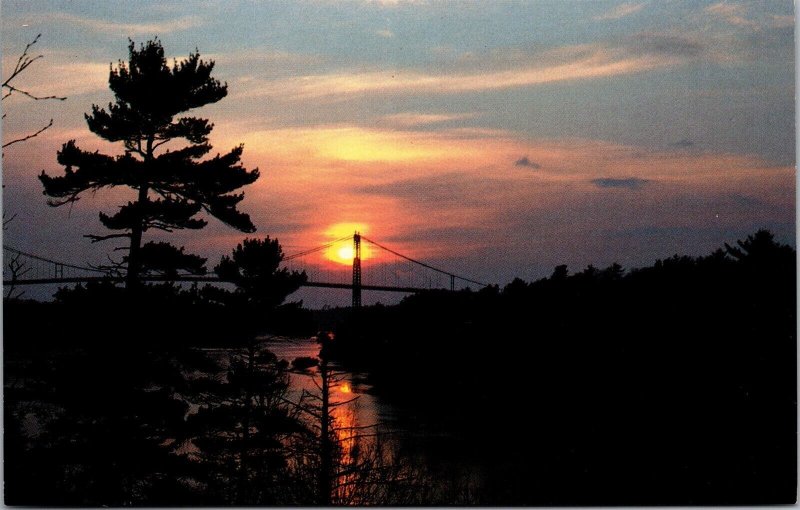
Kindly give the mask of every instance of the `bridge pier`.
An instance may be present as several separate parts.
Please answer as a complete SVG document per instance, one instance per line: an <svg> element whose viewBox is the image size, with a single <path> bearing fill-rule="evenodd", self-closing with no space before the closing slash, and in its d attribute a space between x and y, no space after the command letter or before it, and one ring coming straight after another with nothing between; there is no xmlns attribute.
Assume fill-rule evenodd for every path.
<svg viewBox="0 0 800 510"><path fill-rule="evenodd" d="M356 309L361 307L361 292L362 288L361 277L361 237L359 233L355 231L353 238L354 244L354 248L353 252L354 256L353 261L352 290L352 308Z"/></svg>

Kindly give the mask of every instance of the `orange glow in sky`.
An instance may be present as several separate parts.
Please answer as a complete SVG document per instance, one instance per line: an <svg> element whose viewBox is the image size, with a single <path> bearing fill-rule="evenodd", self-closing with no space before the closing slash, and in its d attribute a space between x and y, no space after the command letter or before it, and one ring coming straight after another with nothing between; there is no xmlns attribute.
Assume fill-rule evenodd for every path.
<svg viewBox="0 0 800 510"><path fill-rule="evenodd" d="M354 256L354 248L352 239L336 242L324 251L324 256L327 260L346 265L352 264ZM346 237L350 237L357 231L363 234L369 231L368 226L362 223L345 222L335 224L329 227L325 232L325 242L329 242ZM361 241L361 260L371 258L373 254L365 242Z"/></svg>
<svg viewBox="0 0 800 510"><path fill-rule="evenodd" d="M321 157L345 161L363 162L382 161L410 161L430 158L441 157L444 153L444 148L435 146L432 142L414 144L415 140L409 140L401 134L378 132L350 128L352 129L337 129L320 132L317 142L317 149Z"/></svg>
<svg viewBox="0 0 800 510"><path fill-rule="evenodd" d="M795 239L796 181L795 171L793 2L719 4L630 2L609 10L592 2L555 10L542 18L529 3L505 4L474 25L474 8L444 9L439 3L386 0L366 2L316 2L308 17L297 17L294 3L256 2L244 9L211 2L201 10L172 6L168 13L121 1L100 13L87 2L10 2L1 39L7 69L34 35L30 19L40 19L44 34L35 51L44 56L26 71L24 86L31 94L69 96L69 101L32 103L20 93L3 100L3 142L29 135L53 117L53 126L32 139L6 147L2 160L4 209L21 216L3 229L7 243L59 260L103 264L114 243L86 243L84 235L106 233L96 218L135 198L135 189L106 189L67 208L50 208L44 200L38 174L62 175L56 152L73 138L82 150L121 156L125 147L92 134L84 117L92 104L107 105L109 66L126 57L127 31L138 44L163 31L180 32L165 45L170 64L198 48L202 58L217 61L213 76L229 84L228 97L196 114L217 126L208 136L214 155L244 144L243 167L261 171L258 181L237 191L246 194L237 209L251 216L258 237L278 238L287 256L315 250L295 260L293 267L337 276L350 274L354 256L352 236L355 231L410 257L490 284L546 277L556 265L568 264L573 273L590 263L599 268L614 262L633 268L676 253L699 255L763 227L774 230L782 241ZM201 213L210 222L203 231L148 232L146 241L167 241L208 259L209 266L249 236ZM397 257L361 240L364 280L395 273ZM230 27L259 26L264 18L293 28L268 39L246 37ZM324 38L306 37L327 20L345 18L350 29L327 31ZM763 88L742 85L746 76L764 76ZM752 58L754 40L760 41L759 59ZM340 294L312 291L320 300ZM574 22L587 30L563 30Z"/></svg>

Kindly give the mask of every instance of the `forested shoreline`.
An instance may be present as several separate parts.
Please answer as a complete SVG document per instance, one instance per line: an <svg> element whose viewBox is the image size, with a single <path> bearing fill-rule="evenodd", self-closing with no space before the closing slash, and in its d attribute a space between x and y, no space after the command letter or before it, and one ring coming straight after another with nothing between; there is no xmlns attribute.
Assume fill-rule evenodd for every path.
<svg viewBox="0 0 800 510"><path fill-rule="evenodd" d="M377 389L398 403L421 409L462 433L462 440L450 448L484 448L492 504L763 504L793 501L796 487L796 253L791 247L775 242L771 233L764 230L703 257L675 256L629 272L615 264L602 270L591 266L573 275L560 265L551 276L530 283L518 279L503 287L488 287L478 292L435 291L407 297L399 306L364 308L354 320L339 325L338 357L369 373Z"/></svg>
<svg viewBox="0 0 800 510"><path fill-rule="evenodd" d="M463 453L480 462L482 486L460 503L514 505L787 503L795 496L796 353L795 251L761 231L706 257L675 257L627 272L617 265L571 274L561 265L546 279L462 292L431 291L410 296L397 305L311 312L295 302L258 314L255 307L207 300L212 293L165 284L144 287L147 298L134 301L111 284L60 292L52 304L7 300L4 304L6 463L6 503L46 505L309 504L321 501L312 460L300 470L289 444L304 437L307 459L319 459L318 445L304 430L308 427L281 398L289 365L253 345L254 336L272 331L306 338L319 328L333 331L325 356L365 372L379 394L448 433L427 442L428 456L452 459ZM447 503L429 492L426 501L415 500L407 477L392 479L403 499L375 494L373 504ZM232 348L232 364L225 370L198 354L198 347ZM431 491L431 482L417 465L415 481ZM245 438L242 419L263 421ZM197 404L212 414L188 412Z"/></svg>

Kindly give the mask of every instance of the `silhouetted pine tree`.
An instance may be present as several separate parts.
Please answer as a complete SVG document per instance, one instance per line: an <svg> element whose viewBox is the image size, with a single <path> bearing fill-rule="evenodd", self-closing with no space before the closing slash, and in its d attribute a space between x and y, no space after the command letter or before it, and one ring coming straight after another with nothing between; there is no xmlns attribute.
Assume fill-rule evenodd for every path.
<svg viewBox="0 0 800 510"><path fill-rule="evenodd" d="M196 451L193 455L198 464L197 481L201 484L205 504L220 505L260 505L295 504L296 482L288 468L290 438L308 433L286 403L288 381L285 362L280 362L269 350L257 348L255 342L251 342L246 349L232 355L225 377L221 379L213 374L192 381L189 399L199 405L198 412L187 416L187 435L181 441L191 441Z"/></svg>
<svg viewBox="0 0 800 510"><path fill-rule="evenodd" d="M307 279L306 272L290 271L286 268L278 269L284 257L279 241L268 237L262 240L256 239L246 239L233 250L231 257L224 256L214 270L220 278L233 283L238 287L233 298L263 309L271 309L281 304L288 295L296 291Z"/></svg>
<svg viewBox="0 0 800 510"><path fill-rule="evenodd" d="M58 154L58 162L65 166L64 176L52 177L43 172L40 177L51 206L59 206L77 201L82 193L108 187L126 186L137 192L135 201L129 202L112 215L100 214L100 220L106 228L120 232L107 235L88 235L94 242L114 238L128 238L127 283L129 288L137 283L143 264L142 236L149 228L170 232L177 229L201 229L207 220L196 217L202 210L240 231L253 232L255 228L248 215L236 209L244 195L235 191L259 177L258 169L248 171L240 163L243 147L239 146L225 154L201 161L211 149L207 139L213 127L206 119L176 116L192 109L220 101L227 93L227 86L210 76L215 62L201 60L197 50L186 59L168 66L161 43L156 39L136 47L132 40L129 45L129 63L120 62L110 73L109 85L116 98L107 110L95 105L86 118L90 130L105 140L124 143L124 155L116 156L80 150L73 139L64 144ZM158 149L184 138L189 145L157 153Z"/></svg>

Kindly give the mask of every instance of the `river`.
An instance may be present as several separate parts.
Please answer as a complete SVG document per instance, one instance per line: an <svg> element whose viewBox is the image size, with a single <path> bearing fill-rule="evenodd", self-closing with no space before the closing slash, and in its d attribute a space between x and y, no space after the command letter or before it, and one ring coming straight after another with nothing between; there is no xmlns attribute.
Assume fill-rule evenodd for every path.
<svg viewBox="0 0 800 510"><path fill-rule="evenodd" d="M355 445L351 435L363 436L358 439L369 447L375 432L380 433L387 458L400 455L424 472L431 490L431 497L440 502L454 501L461 496L449 495L455 490L465 493L473 490L481 483L482 477L479 461L464 455L463 448L450 455L452 440L448 431L420 416L411 410L399 407L381 397L368 382L367 374L348 370L334 361L329 363L330 370L337 375L331 385L330 399L334 406L332 414L340 431L336 433L346 449ZM318 358L320 347L313 338L294 338L269 336L261 339L261 346L273 352L278 358L289 362L300 357ZM319 367L313 367L305 371L292 371L290 377L289 398L295 401L301 400L303 392L319 395Z"/></svg>
<svg viewBox="0 0 800 510"><path fill-rule="evenodd" d="M379 398L372 390L372 386L366 382L366 374L346 370L335 362L330 362L329 367L337 376L331 388L331 401L336 404L343 404L336 410L337 418L341 421L346 421L346 427L361 427L377 425L388 427L397 420L396 409ZM265 337L261 344L279 358L290 362L301 357L318 358L320 347L313 338ZM305 371L293 371L290 375L290 384L289 395L291 399L298 399L304 391L318 394L319 390L314 383L314 379L319 380L318 367L313 367Z"/></svg>

